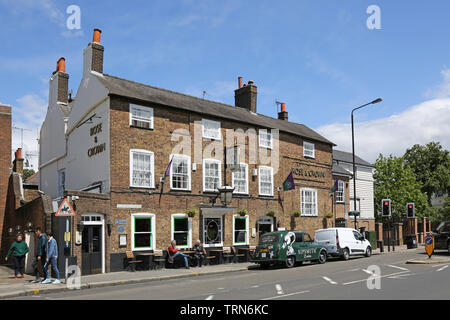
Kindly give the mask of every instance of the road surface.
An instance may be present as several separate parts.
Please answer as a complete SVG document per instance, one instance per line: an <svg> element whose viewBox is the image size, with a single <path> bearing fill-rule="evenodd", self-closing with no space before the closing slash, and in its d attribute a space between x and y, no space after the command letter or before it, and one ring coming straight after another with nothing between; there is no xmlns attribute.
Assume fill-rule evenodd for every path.
<svg viewBox="0 0 450 320"><path fill-rule="evenodd" d="M342 299L346 300L377 299L450 299L450 267L444 264L436 265L419 265L405 264L406 260L413 258L424 257L423 248L387 254L375 255L369 258L353 258L348 261L330 260L323 265L313 264L307 264L290 269L282 268L274 268L266 270L254 269L247 271L166 281L117 286L24 297L17 299L67 299L74 300L81 299L85 300L106 299L184 299L207 300L236 300L259 299L263 300L302 299ZM381 273L377 275L372 274L378 267ZM368 280L371 276L370 284L374 289L368 289Z"/></svg>

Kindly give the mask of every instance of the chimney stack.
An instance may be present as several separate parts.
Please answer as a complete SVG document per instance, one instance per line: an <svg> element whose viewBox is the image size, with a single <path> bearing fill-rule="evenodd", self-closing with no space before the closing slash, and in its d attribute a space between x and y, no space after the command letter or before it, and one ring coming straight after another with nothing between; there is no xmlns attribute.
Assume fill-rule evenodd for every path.
<svg viewBox="0 0 450 320"><path fill-rule="evenodd" d="M101 73L103 73L103 61L104 47L100 44L101 34L101 30L96 28L93 33L93 40L84 51L83 75L84 77L87 72L94 71Z"/></svg>
<svg viewBox="0 0 450 320"><path fill-rule="evenodd" d="M254 84L254 82L250 80L247 85L242 85L242 77L238 77L238 82L239 88L235 90L235 106L238 107L244 108L252 112L256 113L257 109L257 88Z"/></svg>
<svg viewBox="0 0 450 320"><path fill-rule="evenodd" d="M50 79L50 83L49 104L55 104L59 102L64 103L68 103L68 86L69 76L66 72L65 67L65 59L66 58L62 57L58 59L56 66L56 71L54 71L52 76Z"/></svg>
<svg viewBox="0 0 450 320"><path fill-rule="evenodd" d="M285 103L281 103L281 110L278 114L278 119L288 121L288 112L286 112L285 107Z"/></svg>
<svg viewBox="0 0 450 320"><path fill-rule="evenodd" d="M15 158L13 161L13 172L15 172L21 174L23 177L23 166L24 160L22 157L22 148L18 148L15 152Z"/></svg>

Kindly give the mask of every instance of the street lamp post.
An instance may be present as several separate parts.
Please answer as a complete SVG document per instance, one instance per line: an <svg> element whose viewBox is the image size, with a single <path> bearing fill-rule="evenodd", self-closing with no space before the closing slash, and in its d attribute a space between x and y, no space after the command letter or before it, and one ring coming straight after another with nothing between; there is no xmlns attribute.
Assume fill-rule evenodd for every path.
<svg viewBox="0 0 450 320"><path fill-rule="evenodd" d="M353 115L354 111L355 111L364 107L371 104L375 104L381 102L383 98L379 98L377 99L372 101L368 103L353 109L351 113L351 117L352 137L352 143L353 173L353 181L354 201L354 210L355 212L357 211L356 206L357 208L356 187L356 173L355 156L354 135L354 117ZM354 215L354 224L355 230L357 227L357 217L356 213Z"/></svg>

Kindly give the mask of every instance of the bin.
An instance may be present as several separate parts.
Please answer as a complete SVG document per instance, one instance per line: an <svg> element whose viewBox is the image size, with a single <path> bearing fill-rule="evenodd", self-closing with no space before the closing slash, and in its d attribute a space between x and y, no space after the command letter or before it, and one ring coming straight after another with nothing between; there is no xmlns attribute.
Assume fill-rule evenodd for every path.
<svg viewBox="0 0 450 320"><path fill-rule="evenodd" d="M371 246L373 249L377 247L377 242L376 231L366 231L365 234L365 238L370 242Z"/></svg>
<svg viewBox="0 0 450 320"><path fill-rule="evenodd" d="M417 248L417 238L415 234L409 234L411 235L406 235L405 240L406 246L407 244L407 249L410 249Z"/></svg>

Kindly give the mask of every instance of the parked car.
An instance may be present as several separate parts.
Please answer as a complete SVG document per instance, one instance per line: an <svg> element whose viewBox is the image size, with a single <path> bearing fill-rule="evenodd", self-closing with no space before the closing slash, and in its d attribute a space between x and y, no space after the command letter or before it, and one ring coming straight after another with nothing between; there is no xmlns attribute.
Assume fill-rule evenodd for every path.
<svg viewBox="0 0 450 320"><path fill-rule="evenodd" d="M350 228L330 228L326 229L320 229L315 231L315 241L326 247L327 251L330 256L335 256L340 257L345 260L349 259L351 255L365 255L366 257L370 257L372 253L371 243L363 237L357 230Z"/></svg>
<svg viewBox="0 0 450 320"><path fill-rule="evenodd" d="M450 255L450 221L445 221L440 223L440 224L435 231L431 235L434 237L435 241L435 250L448 250L448 251Z"/></svg>
<svg viewBox="0 0 450 320"><path fill-rule="evenodd" d="M309 234L301 231L277 231L263 234L260 238L259 243L256 247L252 260L254 262L260 265L261 268L265 268L273 264L283 264L289 268L293 267L296 263L300 264L304 261L316 261L322 264L326 262L327 258L327 252L325 247L317 243L311 238Z"/></svg>

